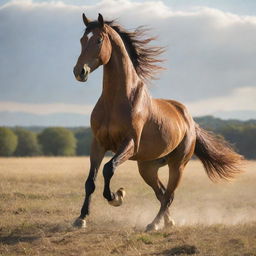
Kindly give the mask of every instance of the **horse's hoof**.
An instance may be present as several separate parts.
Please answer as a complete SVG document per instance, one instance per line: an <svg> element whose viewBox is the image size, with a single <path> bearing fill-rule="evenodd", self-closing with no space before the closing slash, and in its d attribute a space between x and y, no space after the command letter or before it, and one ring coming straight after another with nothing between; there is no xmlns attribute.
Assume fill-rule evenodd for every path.
<svg viewBox="0 0 256 256"><path fill-rule="evenodd" d="M125 197L126 193L124 189L125 188L119 188L116 193L117 195L122 197L123 199Z"/></svg>
<svg viewBox="0 0 256 256"><path fill-rule="evenodd" d="M79 218L78 218L74 221L73 226L73 227L80 228L86 228L86 220Z"/></svg>
<svg viewBox="0 0 256 256"><path fill-rule="evenodd" d="M156 231L159 230L159 225L154 224L150 223L152 224L148 224L145 231L148 232L152 231Z"/></svg>
<svg viewBox="0 0 256 256"><path fill-rule="evenodd" d="M120 188L114 195L114 199L110 201L108 201L109 204L116 207L121 206L123 202L123 198L124 198L126 193L125 192L124 188Z"/></svg>

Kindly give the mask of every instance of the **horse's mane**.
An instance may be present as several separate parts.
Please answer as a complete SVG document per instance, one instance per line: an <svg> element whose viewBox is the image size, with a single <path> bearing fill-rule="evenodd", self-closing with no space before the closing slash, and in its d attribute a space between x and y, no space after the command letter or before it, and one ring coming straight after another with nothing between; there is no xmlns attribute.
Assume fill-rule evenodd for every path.
<svg viewBox="0 0 256 256"><path fill-rule="evenodd" d="M141 79L146 80L154 79L156 74L164 68L156 64L164 61L157 58L157 57L164 52L164 47L150 46L149 45L150 42L156 39L156 37L148 37L147 35L148 29L142 26L139 27L133 31L129 31L125 29L114 21L105 21L105 23L117 32L123 41L130 58L136 71L136 72ZM96 27L98 25L95 21L88 24L87 31Z"/></svg>

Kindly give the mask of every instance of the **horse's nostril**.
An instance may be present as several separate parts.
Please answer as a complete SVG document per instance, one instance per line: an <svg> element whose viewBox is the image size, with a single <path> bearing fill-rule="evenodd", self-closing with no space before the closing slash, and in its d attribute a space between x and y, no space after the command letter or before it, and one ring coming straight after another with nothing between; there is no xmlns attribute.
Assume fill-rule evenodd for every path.
<svg viewBox="0 0 256 256"><path fill-rule="evenodd" d="M81 72L81 75L84 75L85 73L85 69L83 68Z"/></svg>

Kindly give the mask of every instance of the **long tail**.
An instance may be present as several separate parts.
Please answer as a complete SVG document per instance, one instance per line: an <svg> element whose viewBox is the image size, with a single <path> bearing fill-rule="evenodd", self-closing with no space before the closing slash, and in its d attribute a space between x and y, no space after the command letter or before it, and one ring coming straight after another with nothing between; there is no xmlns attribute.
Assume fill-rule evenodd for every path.
<svg viewBox="0 0 256 256"><path fill-rule="evenodd" d="M207 174L210 179L214 182L216 182L222 179L229 180L235 177L235 175L242 172L242 162L244 158L233 150L229 143L224 140L223 138L218 136L211 132L209 132L196 125L196 136L195 155L200 159L203 164Z"/></svg>

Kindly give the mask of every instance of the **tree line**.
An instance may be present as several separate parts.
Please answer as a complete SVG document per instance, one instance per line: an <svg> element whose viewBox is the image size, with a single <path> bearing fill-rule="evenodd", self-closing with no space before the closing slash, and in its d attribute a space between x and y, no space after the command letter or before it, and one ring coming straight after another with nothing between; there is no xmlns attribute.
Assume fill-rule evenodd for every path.
<svg viewBox="0 0 256 256"><path fill-rule="evenodd" d="M46 128L42 127L12 128L4 127L0 127L0 156L38 156L42 155L49 156L76 156L89 155L92 138L92 132L90 128L75 128L53 127ZM233 120L224 120L206 115L205 117L195 118L195 120L199 125L224 137L235 149L237 151L248 159L256 159L256 148L255 144L256 134L256 120L243 121Z"/></svg>
<svg viewBox="0 0 256 256"><path fill-rule="evenodd" d="M36 132L28 128L14 128L0 127L0 156L38 156L42 155L49 156L66 156L85 155L89 155L92 136L90 128L82 128L73 130L62 127L51 127L43 129L41 132Z"/></svg>

